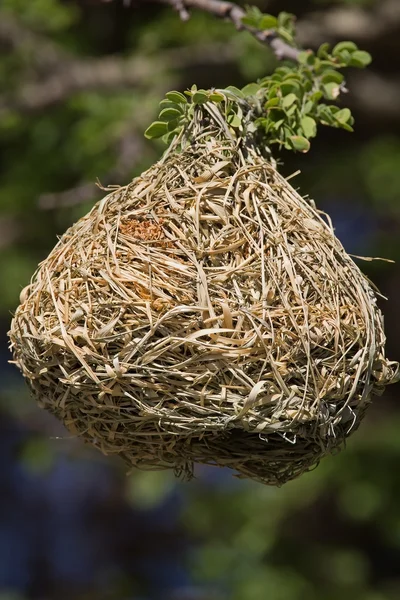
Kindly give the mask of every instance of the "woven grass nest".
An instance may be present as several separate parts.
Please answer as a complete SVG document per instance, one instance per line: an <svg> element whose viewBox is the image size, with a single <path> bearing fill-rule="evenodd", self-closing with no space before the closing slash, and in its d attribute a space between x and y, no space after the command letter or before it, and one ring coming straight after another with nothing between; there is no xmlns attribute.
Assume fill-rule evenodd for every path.
<svg viewBox="0 0 400 600"><path fill-rule="evenodd" d="M178 152L172 147L160 161L127 186L115 189L63 235L24 291L9 332L14 356L39 404L62 420L68 430L107 454L118 454L131 466L146 469L173 468L177 474L191 475L194 462L230 467L240 476L277 486L314 467L323 456L342 446L346 437L358 426L372 397L396 378L397 365L385 359L382 316L372 287L335 236L328 219L295 191L270 161L230 140L199 137Z"/></svg>

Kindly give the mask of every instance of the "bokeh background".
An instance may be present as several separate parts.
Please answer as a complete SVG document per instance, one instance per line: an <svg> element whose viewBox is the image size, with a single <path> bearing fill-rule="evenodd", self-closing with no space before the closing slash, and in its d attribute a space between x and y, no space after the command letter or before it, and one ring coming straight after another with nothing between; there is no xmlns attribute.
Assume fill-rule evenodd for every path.
<svg viewBox="0 0 400 600"><path fill-rule="evenodd" d="M146 141L142 132L157 114L159 99L170 89L183 90L195 82L200 87L242 86L274 69L272 54L245 33L236 33L232 26L202 13L183 24L171 9L144 1L129 3L80 0L0 0L0 480L0 600L338 600L397 600L400 596L400 385L389 388L385 396L376 399L365 422L339 455L326 458L315 471L277 489L233 478L229 471L199 467L192 483L177 481L168 473L127 472L121 463L84 447L30 399L21 376L10 360L6 333L21 290L66 228L84 214L105 192L95 185L97 180L104 186L127 183L162 154L162 143ZM301 169L294 183L331 215L338 235L348 251L357 255L388 257L398 263L363 262L361 266L389 299L383 300L390 358L399 360L400 232L400 0L263 0L257 3L265 12L290 11L298 15L298 39L305 48L350 38L373 55L375 61L366 72L349 72L347 101L357 121L355 134L322 128L308 155L281 155L286 175Z"/></svg>

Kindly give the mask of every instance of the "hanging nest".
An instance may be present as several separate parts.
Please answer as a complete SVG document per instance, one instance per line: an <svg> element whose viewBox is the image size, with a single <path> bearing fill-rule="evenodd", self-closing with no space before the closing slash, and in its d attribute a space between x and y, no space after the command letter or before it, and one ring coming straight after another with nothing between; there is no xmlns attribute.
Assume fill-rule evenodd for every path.
<svg viewBox="0 0 400 600"><path fill-rule="evenodd" d="M378 394L396 377L397 365L385 359L382 318L372 287L338 241L328 220L297 193L268 160L230 140L200 137L178 152L172 148L162 160L127 186L114 190L65 233L24 290L9 333L15 358L39 404L61 419L69 431L107 454L119 454L129 465L140 468L168 468L190 476L195 462L230 467L241 476L277 486L312 468L325 455L340 447L347 436L358 427L373 394Z"/></svg>

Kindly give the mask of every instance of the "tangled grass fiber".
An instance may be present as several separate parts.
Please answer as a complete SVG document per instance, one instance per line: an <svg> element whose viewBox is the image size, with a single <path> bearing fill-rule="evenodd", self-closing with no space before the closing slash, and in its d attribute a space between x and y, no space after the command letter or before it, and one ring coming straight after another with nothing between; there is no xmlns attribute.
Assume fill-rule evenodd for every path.
<svg viewBox="0 0 400 600"><path fill-rule="evenodd" d="M178 153L171 150L162 160L128 185L114 190L62 236L59 242L41 265L23 294L9 333L15 358L40 405L55 414L70 431L107 454L119 454L129 465L140 468L173 468L177 474L191 475L194 462L230 467L243 477L278 486L316 465L322 456L341 446L345 438L356 429L373 394L378 394L396 377L397 365L385 359L382 318L372 287L338 241L327 219L301 197L268 161L232 141L202 137Z"/></svg>

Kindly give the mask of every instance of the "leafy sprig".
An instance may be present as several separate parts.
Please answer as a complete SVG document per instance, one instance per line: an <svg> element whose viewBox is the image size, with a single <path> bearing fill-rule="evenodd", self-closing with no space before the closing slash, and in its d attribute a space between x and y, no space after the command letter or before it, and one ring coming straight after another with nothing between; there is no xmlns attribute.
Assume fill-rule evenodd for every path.
<svg viewBox="0 0 400 600"><path fill-rule="evenodd" d="M257 138L257 143L269 147L274 144L293 151L306 152L310 149L310 140L316 135L319 124L353 131L354 120L350 110L333 104L346 89L342 69L349 67L363 68L371 62L371 56L351 41L339 42L331 51L329 44L323 44L316 53L312 51L301 51L296 64L279 66L271 75L249 84L240 90L232 86L224 89L199 90L195 85L184 94L175 91L167 93L165 99L161 101L159 119L150 125L144 134L148 138L163 138L168 143L192 122L195 108L208 103L214 103L223 117L231 135L237 138ZM294 21L292 15L283 12L277 17L263 14L254 7L247 11L246 23L258 29L273 29L289 43L294 43Z"/></svg>

